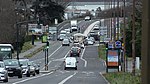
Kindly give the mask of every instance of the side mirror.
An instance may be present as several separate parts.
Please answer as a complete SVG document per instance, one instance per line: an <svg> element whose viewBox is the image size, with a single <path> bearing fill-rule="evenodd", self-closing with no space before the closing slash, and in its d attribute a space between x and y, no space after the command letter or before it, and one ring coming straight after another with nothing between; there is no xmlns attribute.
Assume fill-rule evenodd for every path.
<svg viewBox="0 0 150 84"><path fill-rule="evenodd" d="M40 67L40 64L37 64L38 67Z"/></svg>
<svg viewBox="0 0 150 84"><path fill-rule="evenodd" d="M31 66L29 63L28 66Z"/></svg>

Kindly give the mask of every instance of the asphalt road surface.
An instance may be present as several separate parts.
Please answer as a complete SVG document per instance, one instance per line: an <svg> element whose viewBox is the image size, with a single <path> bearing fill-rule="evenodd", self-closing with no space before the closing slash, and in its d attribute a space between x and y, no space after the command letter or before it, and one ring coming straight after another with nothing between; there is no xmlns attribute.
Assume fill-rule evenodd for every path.
<svg viewBox="0 0 150 84"><path fill-rule="evenodd" d="M107 84L107 82L101 74L103 72L105 72L105 64L98 56L98 47L94 45L86 46L82 51L79 58L78 56L78 60L79 62L78 65L78 70L64 70L64 66L63 62L65 57L69 56L69 50L71 49L71 45L69 46L61 46L61 42L60 41L56 41L51 44L48 53L49 51L48 57L49 55L49 61L48 63L49 71L45 72L46 73L41 73L38 75L29 77L23 76L24 77L19 79L16 77L11 77L9 78L9 82L6 84ZM44 71L45 58L44 60L45 52L43 51L41 51L31 58L30 60L40 64L40 67L41 71ZM91 21L82 21L84 22L80 22L79 25L82 26L82 31L83 31L93 22ZM69 27L69 24L67 24L61 28L65 28Z"/></svg>
<svg viewBox="0 0 150 84"><path fill-rule="evenodd" d="M18 81L17 81L12 84L94 84L107 84L107 82L100 73L105 71L105 67L104 62L100 59L99 59L97 50L98 48L99 47L95 46L90 45L92 46L87 46L82 52L79 58L78 59L79 63L78 64L78 70L74 70L70 69L64 70L63 61L64 60L56 60L54 63L54 65L56 64L60 64L60 67L56 70L49 73L43 74L42 74L38 76L33 77ZM63 51L65 53L62 49L66 49L67 48L61 48L56 55L61 58L60 50L61 51ZM53 64L52 65L49 66L52 66ZM66 53L67 55L67 52Z"/></svg>

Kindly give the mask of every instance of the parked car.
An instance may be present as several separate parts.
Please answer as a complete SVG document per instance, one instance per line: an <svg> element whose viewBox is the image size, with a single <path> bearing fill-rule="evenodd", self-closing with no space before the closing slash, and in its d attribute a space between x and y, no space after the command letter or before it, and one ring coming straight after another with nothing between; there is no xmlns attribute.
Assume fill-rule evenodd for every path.
<svg viewBox="0 0 150 84"><path fill-rule="evenodd" d="M39 74L40 72L40 65L33 62L33 66L34 64L36 74Z"/></svg>
<svg viewBox="0 0 150 84"><path fill-rule="evenodd" d="M74 57L66 57L65 61L64 62L64 69L66 70L68 68L75 68L73 69L77 70L77 64L78 62L76 58Z"/></svg>
<svg viewBox="0 0 150 84"><path fill-rule="evenodd" d="M23 75L27 75L25 76L30 77L30 75L31 75L35 76L36 72L35 74L35 69L33 65L29 60L30 59L19 59L20 64L22 64L21 68L22 66L22 71Z"/></svg>
<svg viewBox="0 0 150 84"><path fill-rule="evenodd" d="M70 42L68 38L64 38L66 39L63 39L62 44L62 46L69 46L70 44Z"/></svg>
<svg viewBox="0 0 150 84"><path fill-rule="evenodd" d="M22 66L17 59L8 59L4 60L4 63L6 67L6 70L8 70L8 76L13 77L14 76L18 76L18 78L22 78L22 67L20 66Z"/></svg>
<svg viewBox="0 0 150 84"><path fill-rule="evenodd" d="M8 82L8 71L6 69L4 62L0 61L0 81L7 82Z"/></svg>
<svg viewBox="0 0 150 84"><path fill-rule="evenodd" d="M70 57L77 56L79 57L80 55L80 49L79 48L74 46L74 47L71 48L70 53Z"/></svg>

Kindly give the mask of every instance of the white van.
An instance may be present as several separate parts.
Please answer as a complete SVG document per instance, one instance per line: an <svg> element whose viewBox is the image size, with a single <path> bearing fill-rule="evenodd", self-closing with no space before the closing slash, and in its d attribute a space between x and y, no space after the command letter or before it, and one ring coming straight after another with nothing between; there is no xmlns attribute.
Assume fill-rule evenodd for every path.
<svg viewBox="0 0 150 84"><path fill-rule="evenodd" d="M78 61L77 61L76 57L66 57L65 61L64 62L64 70L66 70L68 68L75 68L73 69L77 70L77 65Z"/></svg>
<svg viewBox="0 0 150 84"><path fill-rule="evenodd" d="M64 30L61 30L60 33L61 34L65 34L68 33Z"/></svg>

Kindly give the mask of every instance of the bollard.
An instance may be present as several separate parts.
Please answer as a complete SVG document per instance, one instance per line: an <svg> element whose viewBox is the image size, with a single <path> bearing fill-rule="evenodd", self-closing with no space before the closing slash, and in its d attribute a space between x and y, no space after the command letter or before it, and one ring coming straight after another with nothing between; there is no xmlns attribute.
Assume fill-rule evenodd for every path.
<svg viewBox="0 0 150 84"><path fill-rule="evenodd" d="M140 58L138 57L136 57L136 69L139 70L140 68Z"/></svg>

